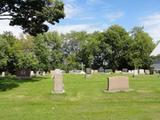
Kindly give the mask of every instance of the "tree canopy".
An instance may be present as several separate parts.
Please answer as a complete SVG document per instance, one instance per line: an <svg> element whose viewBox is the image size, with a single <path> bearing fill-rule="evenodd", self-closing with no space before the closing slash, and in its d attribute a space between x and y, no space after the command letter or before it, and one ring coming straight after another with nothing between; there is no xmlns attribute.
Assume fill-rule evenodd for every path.
<svg viewBox="0 0 160 120"><path fill-rule="evenodd" d="M12 26L16 25L21 26L24 32L34 36L38 35L36 34L47 32L49 28L47 24L45 23L47 22L53 25L57 22L58 23L60 19L65 17L64 10L64 5L62 1L60 0L1 0L0 3L0 20L10 20L10 25Z"/></svg>
<svg viewBox="0 0 160 120"><path fill-rule="evenodd" d="M116 70L122 70L123 68L127 68L131 70L136 68L137 69L149 69L152 62L150 55L151 52L155 46L149 34L143 31L143 28L139 27L134 27L131 32L127 32L122 26L116 25L111 25L106 31L100 32L88 33L83 31L79 32L72 31L72 32L64 34L60 34L56 31L52 32L48 32L43 34L39 34L36 36L32 36L28 35L27 37L23 37L19 39L14 37L11 33L6 32L6 33L0 35L0 71L7 71L14 74L18 70L36 70L45 71L52 70L58 68L65 70L67 72L71 70L78 69L87 68L89 67L93 69L98 69L100 68Z"/></svg>

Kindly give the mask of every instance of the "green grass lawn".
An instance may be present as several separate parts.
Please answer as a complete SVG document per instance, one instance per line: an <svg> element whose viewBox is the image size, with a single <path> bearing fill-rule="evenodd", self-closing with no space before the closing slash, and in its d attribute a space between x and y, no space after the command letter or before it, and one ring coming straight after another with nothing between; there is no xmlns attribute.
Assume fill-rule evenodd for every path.
<svg viewBox="0 0 160 120"><path fill-rule="evenodd" d="M55 95L51 94L52 86L52 81L50 76L39 78L34 78L31 80L19 80L7 78L0 80L0 120L160 120L160 77L156 75L152 76L138 76L134 78L130 76L130 88L135 90L131 92L107 93L102 92L106 86L106 81L108 76L104 74L98 74L94 75L89 79L85 79L83 75L74 75L66 74L64 77L65 89L66 93L62 95Z"/></svg>

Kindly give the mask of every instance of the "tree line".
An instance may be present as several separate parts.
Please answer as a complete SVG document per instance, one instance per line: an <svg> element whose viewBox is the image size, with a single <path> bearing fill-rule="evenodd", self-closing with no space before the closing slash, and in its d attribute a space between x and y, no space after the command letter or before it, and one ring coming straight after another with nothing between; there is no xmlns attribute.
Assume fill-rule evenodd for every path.
<svg viewBox="0 0 160 120"><path fill-rule="evenodd" d="M54 32L50 32L39 34L36 36L32 36L28 35L24 37L17 38L9 32L5 32L0 35L0 71L6 71L13 74L20 70L32 70L37 71L35 70L47 71L52 70L58 68L65 70L67 72L74 69L82 69L82 65L85 68L99 69L100 68L108 69L116 70L120 70L124 68L133 69L137 69L141 68L145 69L149 69L151 64L152 64L152 60L150 56L149 56L153 49L154 49L155 45L148 33L144 32L143 27L135 27L128 33L122 26L116 25L112 25L107 29L102 32L97 31L93 33L88 33L84 31L78 32L73 31L65 34L61 34L55 31Z"/></svg>

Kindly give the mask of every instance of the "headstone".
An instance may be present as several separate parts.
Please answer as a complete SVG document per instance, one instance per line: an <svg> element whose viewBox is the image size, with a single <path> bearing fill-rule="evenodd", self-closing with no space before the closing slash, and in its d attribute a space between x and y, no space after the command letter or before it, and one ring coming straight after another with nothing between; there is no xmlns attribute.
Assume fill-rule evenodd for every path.
<svg viewBox="0 0 160 120"><path fill-rule="evenodd" d="M122 71L123 72L128 72L128 69L127 68L123 68Z"/></svg>
<svg viewBox="0 0 160 120"><path fill-rule="evenodd" d="M5 77L5 72L2 72L2 75L0 76Z"/></svg>
<svg viewBox="0 0 160 120"><path fill-rule="evenodd" d="M45 76L46 74L46 72L43 72L42 75Z"/></svg>
<svg viewBox="0 0 160 120"><path fill-rule="evenodd" d="M16 76L21 79L29 79L30 77L30 70L20 70L16 72Z"/></svg>
<svg viewBox="0 0 160 120"><path fill-rule="evenodd" d="M71 74L85 74L85 72L81 70L72 70L68 72ZM66 73L62 70L61 69L62 73Z"/></svg>
<svg viewBox="0 0 160 120"><path fill-rule="evenodd" d="M139 72L139 74L145 74L144 71L144 69L140 69Z"/></svg>
<svg viewBox="0 0 160 120"><path fill-rule="evenodd" d="M138 74L138 70L134 70L133 73L134 76L137 76Z"/></svg>
<svg viewBox="0 0 160 120"><path fill-rule="evenodd" d="M150 75L150 70L145 70L145 74L148 75Z"/></svg>
<svg viewBox="0 0 160 120"><path fill-rule="evenodd" d="M133 74L135 72L133 70L129 70L128 72L129 74Z"/></svg>
<svg viewBox="0 0 160 120"><path fill-rule="evenodd" d="M105 69L105 73L112 73L112 69Z"/></svg>
<svg viewBox="0 0 160 120"><path fill-rule="evenodd" d="M91 70L91 74L94 74L94 70Z"/></svg>
<svg viewBox="0 0 160 120"><path fill-rule="evenodd" d="M100 67L98 71L100 72L104 72L104 68L102 67Z"/></svg>
<svg viewBox="0 0 160 120"><path fill-rule="evenodd" d="M30 74L31 77L35 76L35 75L34 71L31 71Z"/></svg>
<svg viewBox="0 0 160 120"><path fill-rule="evenodd" d="M85 76L86 78L90 78L91 76L91 68L86 68L86 72Z"/></svg>
<svg viewBox="0 0 160 120"><path fill-rule="evenodd" d="M98 73L98 70L94 70L93 72L94 74Z"/></svg>
<svg viewBox="0 0 160 120"><path fill-rule="evenodd" d="M91 68L86 68L86 74L91 74Z"/></svg>
<svg viewBox="0 0 160 120"><path fill-rule="evenodd" d="M118 74L122 73L122 71L117 70L114 72Z"/></svg>
<svg viewBox="0 0 160 120"><path fill-rule="evenodd" d="M109 77L108 80L108 85L107 90L110 92L124 91L128 91L129 89L129 82L128 77L122 76L117 76L113 77Z"/></svg>
<svg viewBox="0 0 160 120"><path fill-rule="evenodd" d="M64 89L63 78L63 74L61 70L57 69L54 71L54 73L53 77L54 75L53 79L54 83L53 93L57 94L61 94L64 93Z"/></svg>

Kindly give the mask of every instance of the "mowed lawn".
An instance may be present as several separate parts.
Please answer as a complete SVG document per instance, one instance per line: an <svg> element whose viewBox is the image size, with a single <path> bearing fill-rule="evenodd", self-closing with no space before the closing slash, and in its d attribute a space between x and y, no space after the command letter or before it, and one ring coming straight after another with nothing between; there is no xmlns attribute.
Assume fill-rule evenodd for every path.
<svg viewBox="0 0 160 120"><path fill-rule="evenodd" d="M136 76L138 77L133 78L130 75L130 88L135 90L131 92L107 93L102 92L106 87L106 82L108 75L104 74L98 74L92 75L91 79L87 79L82 75L77 75L65 74L64 79L65 89L66 93L62 95L55 95L51 94L53 83L51 78L49 75L45 77L37 78L30 80L26 80L6 79L0 80L0 120L160 120L160 76L156 75Z"/></svg>

